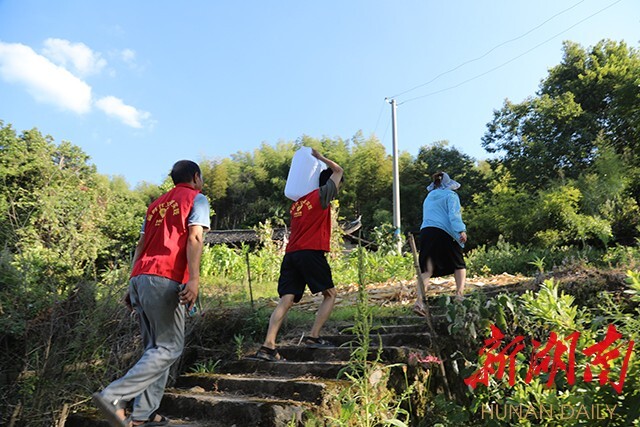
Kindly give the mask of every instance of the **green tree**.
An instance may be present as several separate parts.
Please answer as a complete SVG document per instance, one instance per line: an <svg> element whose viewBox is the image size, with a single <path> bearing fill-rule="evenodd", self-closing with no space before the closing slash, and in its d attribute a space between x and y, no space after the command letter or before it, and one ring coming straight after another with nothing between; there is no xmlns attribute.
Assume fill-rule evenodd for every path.
<svg viewBox="0 0 640 427"><path fill-rule="evenodd" d="M238 152L232 155L230 159L203 161L201 166L205 182L203 193L209 197L216 215L213 224L214 228L228 229L235 228L249 228L268 218L276 217L282 220L289 206L284 195L284 189L289 167L297 145L290 142L279 142L274 148L265 143L252 152Z"/></svg>
<svg viewBox="0 0 640 427"><path fill-rule="evenodd" d="M545 247L556 247L562 245L581 243L594 243L601 242L606 245L611 237L611 230L610 223L598 215L587 215L579 212L579 206L582 196L580 190L570 185L557 185L545 190L541 190L538 196L538 202L532 219L537 229L534 234L538 244Z"/></svg>
<svg viewBox="0 0 640 427"><path fill-rule="evenodd" d="M132 258L135 247L139 238L142 224L150 196L146 191L132 191L123 177L116 176L111 179L101 176L96 176L96 184L99 194L96 200L99 208L104 209L104 215L98 218L97 226L105 239L105 243L100 250L96 265L97 271L101 272L121 267L128 268Z"/></svg>
<svg viewBox="0 0 640 427"><path fill-rule="evenodd" d="M474 236L470 243L470 247L482 245L493 245L497 243L501 235L507 242L518 243L530 243L533 232L532 226L534 222L531 216L536 209L536 201L530 192L517 185L509 171L503 167L499 166L491 178L488 191L476 193L473 197L473 203L464 210L464 218L467 224L469 236Z"/></svg>
<svg viewBox="0 0 640 427"><path fill-rule="evenodd" d="M404 233L409 232L418 232L422 221L422 203L426 193L427 177L424 176L424 171L418 169L415 158L406 152L399 152L400 201L402 230Z"/></svg>
<svg viewBox="0 0 640 427"><path fill-rule="evenodd" d="M346 205L350 206L354 215L362 215L363 231L372 230L375 226L386 222L391 224L393 217L392 194L392 159L386 152L384 146L375 138L365 139L357 137L352 140L353 145L350 162L344 166L348 188L348 192L340 197L341 206Z"/></svg>
<svg viewBox="0 0 640 427"><path fill-rule="evenodd" d="M637 107L640 97L640 56L637 50L629 47L623 42L604 40L589 49L584 49L574 42L564 42L563 58L560 64L550 70L548 77L542 81L537 95L517 104L507 100L488 125L482 144L487 151L500 154L502 161L512 174L518 183L536 189L546 186L550 180L561 178L575 179L593 163L599 134L604 137L627 164L637 166L640 162L640 114Z"/></svg>
<svg viewBox="0 0 640 427"><path fill-rule="evenodd" d="M6 298L27 309L19 318L27 318L54 303L69 298L87 279L94 280L107 269L123 263L127 266L139 232L145 206L142 196L129 190L124 179L116 178L111 181L97 173L88 156L78 147L64 141L57 146L50 136L44 136L35 128L19 135L9 126L0 122L0 230L4 244L3 259L9 271L15 271L22 279L14 286L3 289Z"/></svg>
<svg viewBox="0 0 640 427"><path fill-rule="evenodd" d="M580 176L574 185L578 188L583 196L580 203L581 211L588 215L599 216L609 222L612 230L613 238L616 243L633 244L635 239L640 236L640 210L637 202L629 190L633 181L633 171L639 168L624 164L621 157L610 144L599 138L597 144L597 149L592 166Z"/></svg>

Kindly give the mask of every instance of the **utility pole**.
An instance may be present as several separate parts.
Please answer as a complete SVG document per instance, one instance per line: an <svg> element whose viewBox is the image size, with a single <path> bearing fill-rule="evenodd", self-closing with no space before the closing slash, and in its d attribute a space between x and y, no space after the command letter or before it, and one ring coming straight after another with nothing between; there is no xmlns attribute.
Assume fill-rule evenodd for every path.
<svg viewBox="0 0 640 427"><path fill-rule="evenodd" d="M396 241L398 254L402 254L402 250L400 210L399 174L398 161L397 129L396 114L397 103L395 99L385 99L391 104L392 110L392 136L393 140L392 144L393 158L393 217L394 237Z"/></svg>

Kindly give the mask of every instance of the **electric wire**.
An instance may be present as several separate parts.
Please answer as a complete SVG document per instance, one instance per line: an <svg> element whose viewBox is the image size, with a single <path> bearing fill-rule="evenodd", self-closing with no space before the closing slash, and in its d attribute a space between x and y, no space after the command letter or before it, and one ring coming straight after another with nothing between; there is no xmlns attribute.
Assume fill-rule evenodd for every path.
<svg viewBox="0 0 640 427"><path fill-rule="evenodd" d="M382 139L380 142L384 145L385 139L386 139L386 135L391 123L391 120L388 120L387 125L384 132Z"/></svg>
<svg viewBox="0 0 640 427"><path fill-rule="evenodd" d="M425 86L435 81L441 77L454 71L468 64L479 60L485 57L495 50L507 44L520 39L538 29L556 17L576 7L586 0L582 0L568 8L561 11L548 18L543 22L517 37L511 39L503 42L495 46L477 58L471 59L464 62L455 67L443 72L426 82L399 93L390 98L396 98L410 92Z"/></svg>
<svg viewBox="0 0 640 427"><path fill-rule="evenodd" d="M451 86L423 95L408 99L397 104L398 106L403 104L434 95L457 88L467 83L477 79L505 66L527 54L570 30L595 16L612 7L623 0L618 0L588 16L562 31L558 33L518 55L505 62L482 73L465 80L455 85Z"/></svg>
<svg viewBox="0 0 640 427"><path fill-rule="evenodd" d="M386 99L382 102L378 117L376 123L373 134L376 134L380 121L380 119L384 110Z"/></svg>

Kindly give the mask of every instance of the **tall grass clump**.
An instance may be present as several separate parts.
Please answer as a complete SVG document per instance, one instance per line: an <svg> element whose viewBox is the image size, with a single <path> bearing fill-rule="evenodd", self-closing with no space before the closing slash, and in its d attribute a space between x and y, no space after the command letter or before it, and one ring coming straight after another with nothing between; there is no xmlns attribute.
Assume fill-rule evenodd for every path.
<svg viewBox="0 0 640 427"><path fill-rule="evenodd" d="M339 394L340 410L337 416L328 418L330 426L340 427L345 426L363 427L386 426L390 425L402 427L408 425L410 413L402 407L402 403L408 400L411 390L409 386L402 395L398 396L387 386L391 370L403 366L399 364L393 365L386 365L381 361L382 347L381 341L376 350L372 345L371 331L373 326L372 308L369 303L366 288L364 257L363 249L358 247L358 296L356 313L351 331L356 335L348 365L340 374L350 380L350 385ZM374 360L368 360L371 351L376 351L376 356Z"/></svg>
<svg viewBox="0 0 640 427"><path fill-rule="evenodd" d="M118 375L123 373L139 355L141 350L138 338L139 327L136 319L130 316L122 301L127 281L127 271L123 269L107 272L102 283L87 281L75 284L75 291L68 298L59 300L48 309L41 312L13 332L2 337L0 361L3 374L0 383L0 424L20 426L43 426L62 425L70 413L85 403L84 397L105 386Z"/></svg>

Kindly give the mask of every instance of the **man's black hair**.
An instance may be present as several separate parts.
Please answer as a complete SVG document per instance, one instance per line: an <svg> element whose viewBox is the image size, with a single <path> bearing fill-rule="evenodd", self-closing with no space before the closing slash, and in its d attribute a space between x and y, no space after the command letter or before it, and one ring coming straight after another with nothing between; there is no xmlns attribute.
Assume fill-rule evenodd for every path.
<svg viewBox="0 0 640 427"><path fill-rule="evenodd" d="M326 184L327 182L330 178L333 172L331 168L327 168L320 173L319 178L319 185L320 187Z"/></svg>
<svg viewBox="0 0 640 427"><path fill-rule="evenodd" d="M170 175L173 181L174 185L181 183L187 183L191 182L194 178L197 173L201 176L201 171L199 167L195 162L188 160L180 160L173 165Z"/></svg>

